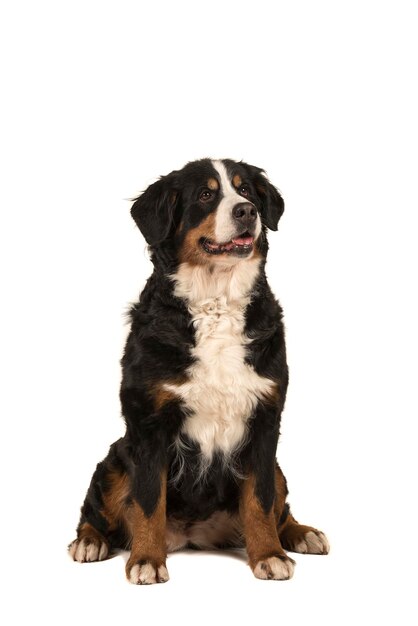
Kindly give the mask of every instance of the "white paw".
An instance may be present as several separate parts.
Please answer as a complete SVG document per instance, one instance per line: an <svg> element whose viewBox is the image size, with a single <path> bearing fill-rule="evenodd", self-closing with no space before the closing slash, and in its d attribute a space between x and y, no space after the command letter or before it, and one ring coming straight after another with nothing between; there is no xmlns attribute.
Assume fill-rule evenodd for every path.
<svg viewBox="0 0 418 626"><path fill-rule="evenodd" d="M305 534L303 539L296 544L293 550L298 553L309 554L328 554L330 548L329 543L324 533L317 531L310 531Z"/></svg>
<svg viewBox="0 0 418 626"><path fill-rule="evenodd" d="M73 541L68 548L70 556L76 561L83 563L84 562L91 562L104 560L108 554L108 546L103 542L86 538L79 540L78 539Z"/></svg>
<svg viewBox="0 0 418 626"><path fill-rule="evenodd" d="M293 576L294 568L294 562L288 558L280 559L277 557L271 557L258 562L254 570L254 574L257 578L267 580L285 580L289 579Z"/></svg>
<svg viewBox="0 0 418 626"><path fill-rule="evenodd" d="M129 576L129 582L136 584L143 585L166 582L169 580L169 576L166 566L162 565L155 567L150 561L142 564L136 564L130 569Z"/></svg>

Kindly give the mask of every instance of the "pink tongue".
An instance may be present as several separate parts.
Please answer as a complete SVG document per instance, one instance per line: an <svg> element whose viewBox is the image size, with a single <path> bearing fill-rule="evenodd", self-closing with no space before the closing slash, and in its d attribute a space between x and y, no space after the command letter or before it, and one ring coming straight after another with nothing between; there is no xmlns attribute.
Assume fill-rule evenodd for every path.
<svg viewBox="0 0 418 626"><path fill-rule="evenodd" d="M236 245L252 245L253 243L253 237L249 236L250 237L243 237L232 239L232 243Z"/></svg>

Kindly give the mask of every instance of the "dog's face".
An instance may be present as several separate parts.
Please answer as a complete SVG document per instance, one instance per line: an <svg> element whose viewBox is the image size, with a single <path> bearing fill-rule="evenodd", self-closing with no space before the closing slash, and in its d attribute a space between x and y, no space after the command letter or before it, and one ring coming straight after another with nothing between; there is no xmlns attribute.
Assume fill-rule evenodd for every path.
<svg viewBox="0 0 418 626"><path fill-rule="evenodd" d="M149 187L133 204L131 213L149 245L154 249L168 241L174 248L178 262L197 264L209 263L231 265L260 253L264 250L262 243L266 228L277 231L277 226L284 209L284 202L278 191L267 179L261 169L242 162L203 159L189 163L181 170L172 172Z"/></svg>

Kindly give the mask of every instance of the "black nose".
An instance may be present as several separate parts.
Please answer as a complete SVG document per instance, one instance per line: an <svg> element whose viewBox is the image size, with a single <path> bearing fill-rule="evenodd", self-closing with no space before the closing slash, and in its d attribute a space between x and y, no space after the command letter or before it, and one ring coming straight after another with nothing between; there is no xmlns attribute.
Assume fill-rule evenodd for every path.
<svg viewBox="0 0 418 626"><path fill-rule="evenodd" d="M248 227L253 224L256 220L257 216L257 212L256 207L252 204L247 202L243 202L234 206L232 210L232 215L235 220L244 227Z"/></svg>

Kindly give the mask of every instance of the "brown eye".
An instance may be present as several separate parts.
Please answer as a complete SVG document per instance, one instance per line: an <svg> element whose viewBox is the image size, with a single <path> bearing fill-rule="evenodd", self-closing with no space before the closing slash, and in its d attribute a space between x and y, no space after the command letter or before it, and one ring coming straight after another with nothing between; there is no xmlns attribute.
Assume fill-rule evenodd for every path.
<svg viewBox="0 0 418 626"><path fill-rule="evenodd" d="M249 189L247 185L241 185L240 189L239 187L239 191L240 195L242 195L246 197L249 196Z"/></svg>
<svg viewBox="0 0 418 626"><path fill-rule="evenodd" d="M212 199L213 195L213 194L210 190L206 189L200 193L199 200L203 202L207 202Z"/></svg>

